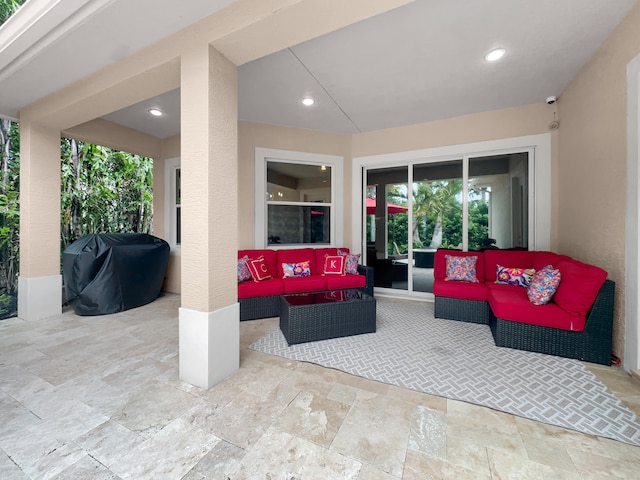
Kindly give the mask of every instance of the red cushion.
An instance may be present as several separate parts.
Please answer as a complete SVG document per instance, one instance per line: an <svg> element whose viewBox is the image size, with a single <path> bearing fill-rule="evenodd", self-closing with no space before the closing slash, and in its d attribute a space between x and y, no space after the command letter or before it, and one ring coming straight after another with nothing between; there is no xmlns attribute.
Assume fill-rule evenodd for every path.
<svg viewBox="0 0 640 480"><path fill-rule="evenodd" d="M269 267L266 262L263 256L256 259L251 259L246 261L248 267L251 274L253 281L257 282L272 278Z"/></svg>
<svg viewBox="0 0 640 480"><path fill-rule="evenodd" d="M277 271L277 277L282 278L283 276L283 271L282 264L287 263L292 264L306 261L310 261L310 268L312 275L315 270L315 254L314 249L310 248L300 248L302 249L280 250L277 251L277 263L276 267Z"/></svg>
<svg viewBox="0 0 640 480"><path fill-rule="evenodd" d="M325 255L329 255L333 256L337 255L338 248L316 248L315 251L315 270L312 270L312 275L323 275L323 269L324 265ZM341 249L339 250L349 250L347 249Z"/></svg>
<svg viewBox="0 0 640 480"><path fill-rule="evenodd" d="M276 250L264 249L248 249L244 250L238 250L238 259L243 258L245 255L249 257L249 259L256 259L263 255L269 268L272 277L276 277L277 272L276 265L277 258L277 254Z"/></svg>
<svg viewBox="0 0 640 480"><path fill-rule="evenodd" d="M286 278L282 280L284 287L284 292L287 293L316 292L326 290L326 281L325 277L317 275L306 277Z"/></svg>
<svg viewBox="0 0 640 480"><path fill-rule="evenodd" d="M510 292L512 288L519 288L525 291L526 293L527 289L528 288L515 285L504 284L496 283L491 283L487 282L486 284L489 290L498 289L505 289Z"/></svg>
<svg viewBox="0 0 640 480"><path fill-rule="evenodd" d="M323 264L323 275L345 275L345 256L341 255L332 256L326 255Z"/></svg>
<svg viewBox="0 0 640 480"><path fill-rule="evenodd" d="M599 292L607 277L607 272L598 267L584 263L572 259L570 260L560 260L555 267L560 271L561 277L561 281L555 294L553 300L558 306L570 314L582 317L585 317L593 304Z"/></svg>
<svg viewBox="0 0 640 480"><path fill-rule="evenodd" d="M271 278L260 282L255 282L251 281L239 283L238 286L238 299L246 298L282 295L284 291L283 283L282 279L275 279Z"/></svg>
<svg viewBox="0 0 640 480"><path fill-rule="evenodd" d="M570 257L552 252L544 251L536 251L532 266L537 271L548 265L551 265L555 268L557 268L557 263L562 260L570 260Z"/></svg>
<svg viewBox="0 0 640 480"><path fill-rule="evenodd" d="M470 300L487 301L487 286L483 283L477 283L457 281L446 281L443 279L435 279L433 287L433 294L437 296Z"/></svg>
<svg viewBox="0 0 640 480"><path fill-rule="evenodd" d="M476 267L476 277L480 283L485 282L484 273L484 257L482 252L463 252L458 250L442 249L438 249L435 254L434 263L434 278L437 280L443 280L446 276L446 262L445 255L460 256L478 256Z"/></svg>
<svg viewBox="0 0 640 480"><path fill-rule="evenodd" d="M533 260L535 256L536 252L521 250L487 250L484 252L485 266L485 280L487 283L496 281L497 264L510 268L531 268L533 264Z"/></svg>
<svg viewBox="0 0 640 480"><path fill-rule="evenodd" d="M355 288L361 288L366 286L366 276L357 274L346 274L348 275L340 276L335 275L331 276L326 276L326 284L328 290L337 290Z"/></svg>
<svg viewBox="0 0 640 480"><path fill-rule="evenodd" d="M507 288L490 288L488 294L489 305L495 316L500 319L532 324L545 327L549 327L572 331L583 331L586 321L585 317L572 316L552 302L545 305L534 305L528 300L526 288L514 286Z"/></svg>

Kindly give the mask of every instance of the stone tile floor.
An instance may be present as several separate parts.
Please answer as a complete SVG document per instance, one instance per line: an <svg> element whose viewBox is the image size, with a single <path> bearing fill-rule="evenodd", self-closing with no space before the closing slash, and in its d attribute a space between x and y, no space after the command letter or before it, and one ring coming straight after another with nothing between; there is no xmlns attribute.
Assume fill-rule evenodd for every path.
<svg viewBox="0 0 640 480"><path fill-rule="evenodd" d="M493 410L362 379L341 372L251 351L246 346L278 326L276 319L241 322L241 367L237 374L206 391L181 382L178 378L177 311L181 297L169 294L144 307L104 317L78 317L70 310L57 317L35 322L11 319L0 322L0 479L63 479L306 480L351 479L355 480L492 479L640 479L640 448L527 420ZM640 382L619 369L588 365L633 410L640 413Z"/></svg>

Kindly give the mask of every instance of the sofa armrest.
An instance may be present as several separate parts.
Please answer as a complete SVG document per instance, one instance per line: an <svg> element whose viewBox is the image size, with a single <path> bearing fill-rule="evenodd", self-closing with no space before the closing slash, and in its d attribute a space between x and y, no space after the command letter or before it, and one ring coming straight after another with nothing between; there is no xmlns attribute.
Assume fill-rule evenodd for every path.
<svg viewBox="0 0 640 480"><path fill-rule="evenodd" d="M364 293L373 296L374 284L374 269L371 267L362 265L358 265L358 274L366 276L366 286L361 289Z"/></svg>

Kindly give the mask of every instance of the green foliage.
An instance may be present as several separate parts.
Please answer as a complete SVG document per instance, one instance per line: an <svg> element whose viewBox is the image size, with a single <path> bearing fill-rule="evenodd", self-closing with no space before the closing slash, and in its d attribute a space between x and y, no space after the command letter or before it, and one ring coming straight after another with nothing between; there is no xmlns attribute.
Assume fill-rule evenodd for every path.
<svg viewBox="0 0 640 480"><path fill-rule="evenodd" d="M4 23L26 0L0 0L0 25Z"/></svg>
<svg viewBox="0 0 640 480"><path fill-rule="evenodd" d="M16 140L18 128L16 124L9 121L0 119L0 319L13 315L16 307L17 280L19 253L19 147Z"/></svg>
<svg viewBox="0 0 640 480"><path fill-rule="evenodd" d="M61 145L62 154L61 219L61 246L62 250L82 235L90 233L120 233L129 232L150 233L152 225L152 177L153 161L148 158L117 151L108 148L63 138Z"/></svg>
<svg viewBox="0 0 640 480"><path fill-rule="evenodd" d="M117 151L104 147L83 143L63 138L61 144L61 251L80 236L90 233L150 232L152 224L152 159ZM19 256L19 130L17 124L0 119L0 319L15 315Z"/></svg>
<svg viewBox="0 0 640 480"><path fill-rule="evenodd" d="M447 248L457 248L462 242L462 206L461 202L462 186L462 180L438 181L417 183L413 191L413 204L414 224L411 241L414 248L421 248L427 245L432 245L438 222L441 222L442 234L442 242L440 246ZM488 204L482 200L470 200L469 205L469 221L468 225L469 241L469 249L473 250L479 248L488 235ZM397 254L394 242L401 253L408 253L408 214L397 214L389 217L388 230L388 254ZM406 195L396 186L392 186L387 190L388 202L406 205Z"/></svg>

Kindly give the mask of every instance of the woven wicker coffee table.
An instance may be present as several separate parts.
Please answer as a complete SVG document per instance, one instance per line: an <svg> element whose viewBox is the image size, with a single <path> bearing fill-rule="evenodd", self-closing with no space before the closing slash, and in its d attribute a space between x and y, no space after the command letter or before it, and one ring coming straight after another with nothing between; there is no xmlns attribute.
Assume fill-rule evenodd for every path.
<svg viewBox="0 0 640 480"><path fill-rule="evenodd" d="M289 345L367 333L372 333L376 331L376 299L358 290L338 290L318 293L284 295L280 297L280 327Z"/></svg>

